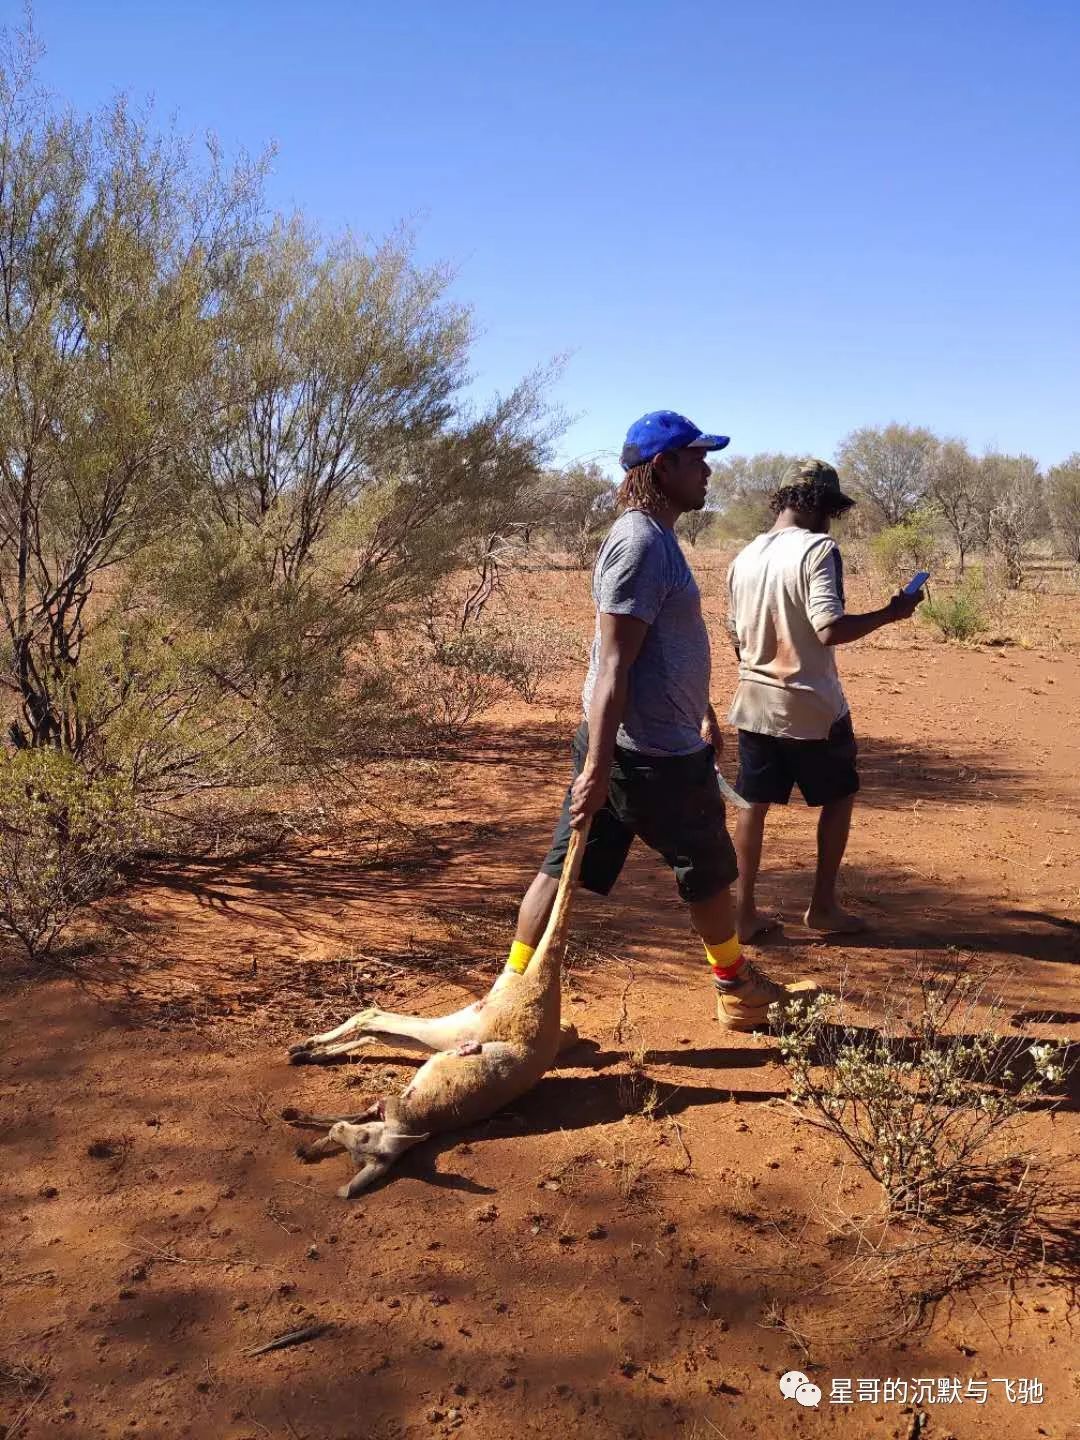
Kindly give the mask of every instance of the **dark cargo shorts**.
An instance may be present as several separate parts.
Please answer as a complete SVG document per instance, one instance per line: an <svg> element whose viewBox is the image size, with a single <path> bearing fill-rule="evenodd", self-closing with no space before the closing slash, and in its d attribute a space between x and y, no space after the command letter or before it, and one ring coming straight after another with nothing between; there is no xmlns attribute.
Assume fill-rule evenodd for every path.
<svg viewBox="0 0 1080 1440"><path fill-rule="evenodd" d="M858 749L850 714L846 714L834 723L826 739L818 740L793 740L739 730L739 767L736 789L743 798L754 803L787 804L795 784L799 787L807 806L817 807L854 795L860 787L856 761Z"/></svg>
<svg viewBox="0 0 1080 1440"><path fill-rule="evenodd" d="M690 903L707 900L733 884L738 872L734 849L725 826L725 809L716 781L713 747L708 746L689 756L656 757L617 747L613 761L607 799L593 819L585 849L580 882L586 889L605 896L615 884L636 836L661 855L674 872L680 897ZM541 867L542 873L556 877L561 873L571 834L569 788L548 855ZM582 772L588 749L588 727L584 721L575 735L572 748L574 778Z"/></svg>

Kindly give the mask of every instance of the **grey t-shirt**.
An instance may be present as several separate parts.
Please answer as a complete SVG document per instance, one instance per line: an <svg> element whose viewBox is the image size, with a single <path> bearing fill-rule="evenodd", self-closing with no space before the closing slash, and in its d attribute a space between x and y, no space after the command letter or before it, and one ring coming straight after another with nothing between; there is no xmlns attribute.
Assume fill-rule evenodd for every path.
<svg viewBox="0 0 1080 1440"><path fill-rule="evenodd" d="M601 547L593 573L593 595L597 610L596 628L582 702L587 717L597 676L600 652L600 614L635 616L649 625L642 647L630 671L627 704L617 738L619 746L656 756L691 754L704 748L700 730L710 698L710 645L702 614L699 589L674 534L646 513L632 509L619 516Z"/></svg>

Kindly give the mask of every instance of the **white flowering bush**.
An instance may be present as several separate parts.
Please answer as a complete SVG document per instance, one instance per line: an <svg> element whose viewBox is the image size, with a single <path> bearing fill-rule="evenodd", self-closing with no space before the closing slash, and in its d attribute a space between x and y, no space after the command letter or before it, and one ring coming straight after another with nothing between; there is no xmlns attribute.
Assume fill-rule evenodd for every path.
<svg viewBox="0 0 1080 1440"><path fill-rule="evenodd" d="M1062 1085L1066 1078L1066 1056L1059 1046L1004 1033L1004 1004L986 997L984 985L967 972L920 971L913 996L886 992L882 1025L873 1030L846 1021L844 1003L825 996L769 1013L792 1081L791 1100L814 1111L880 1185L889 1212L897 1214L924 1214L947 1203L952 1188L986 1171L992 1159L992 1140L1036 1099Z"/></svg>
<svg viewBox="0 0 1080 1440"><path fill-rule="evenodd" d="M1045 1082L1047 1086L1056 1087L1064 1085L1067 1075L1064 1050L1058 1045L1048 1042L1044 1042L1031 1045L1027 1052L1032 1058L1034 1070Z"/></svg>

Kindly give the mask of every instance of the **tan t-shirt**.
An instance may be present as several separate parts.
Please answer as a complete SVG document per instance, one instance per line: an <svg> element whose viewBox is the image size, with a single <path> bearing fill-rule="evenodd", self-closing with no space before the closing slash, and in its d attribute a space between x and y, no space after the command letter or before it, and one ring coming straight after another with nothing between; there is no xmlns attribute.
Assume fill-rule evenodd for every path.
<svg viewBox="0 0 1080 1440"><path fill-rule="evenodd" d="M830 537L793 526L760 535L739 553L728 570L729 628L740 649L739 680L728 722L741 729L794 740L821 740L848 709L831 648L821 642L818 631L844 614L842 566L838 547Z"/></svg>

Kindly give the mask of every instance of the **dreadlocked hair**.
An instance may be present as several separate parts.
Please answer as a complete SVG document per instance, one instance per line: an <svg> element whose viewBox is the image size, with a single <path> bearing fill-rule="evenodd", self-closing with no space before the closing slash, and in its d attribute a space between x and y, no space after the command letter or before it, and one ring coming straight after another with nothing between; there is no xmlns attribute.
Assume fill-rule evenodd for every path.
<svg viewBox="0 0 1080 1440"><path fill-rule="evenodd" d="M787 509L805 513L818 512L833 518L846 512L852 503L847 497L838 495L837 489L817 480L780 487L770 496L770 509L775 516Z"/></svg>
<svg viewBox="0 0 1080 1440"><path fill-rule="evenodd" d="M649 460L626 471L617 494L617 503L622 510L641 510L651 514L667 503L659 486L654 460Z"/></svg>

